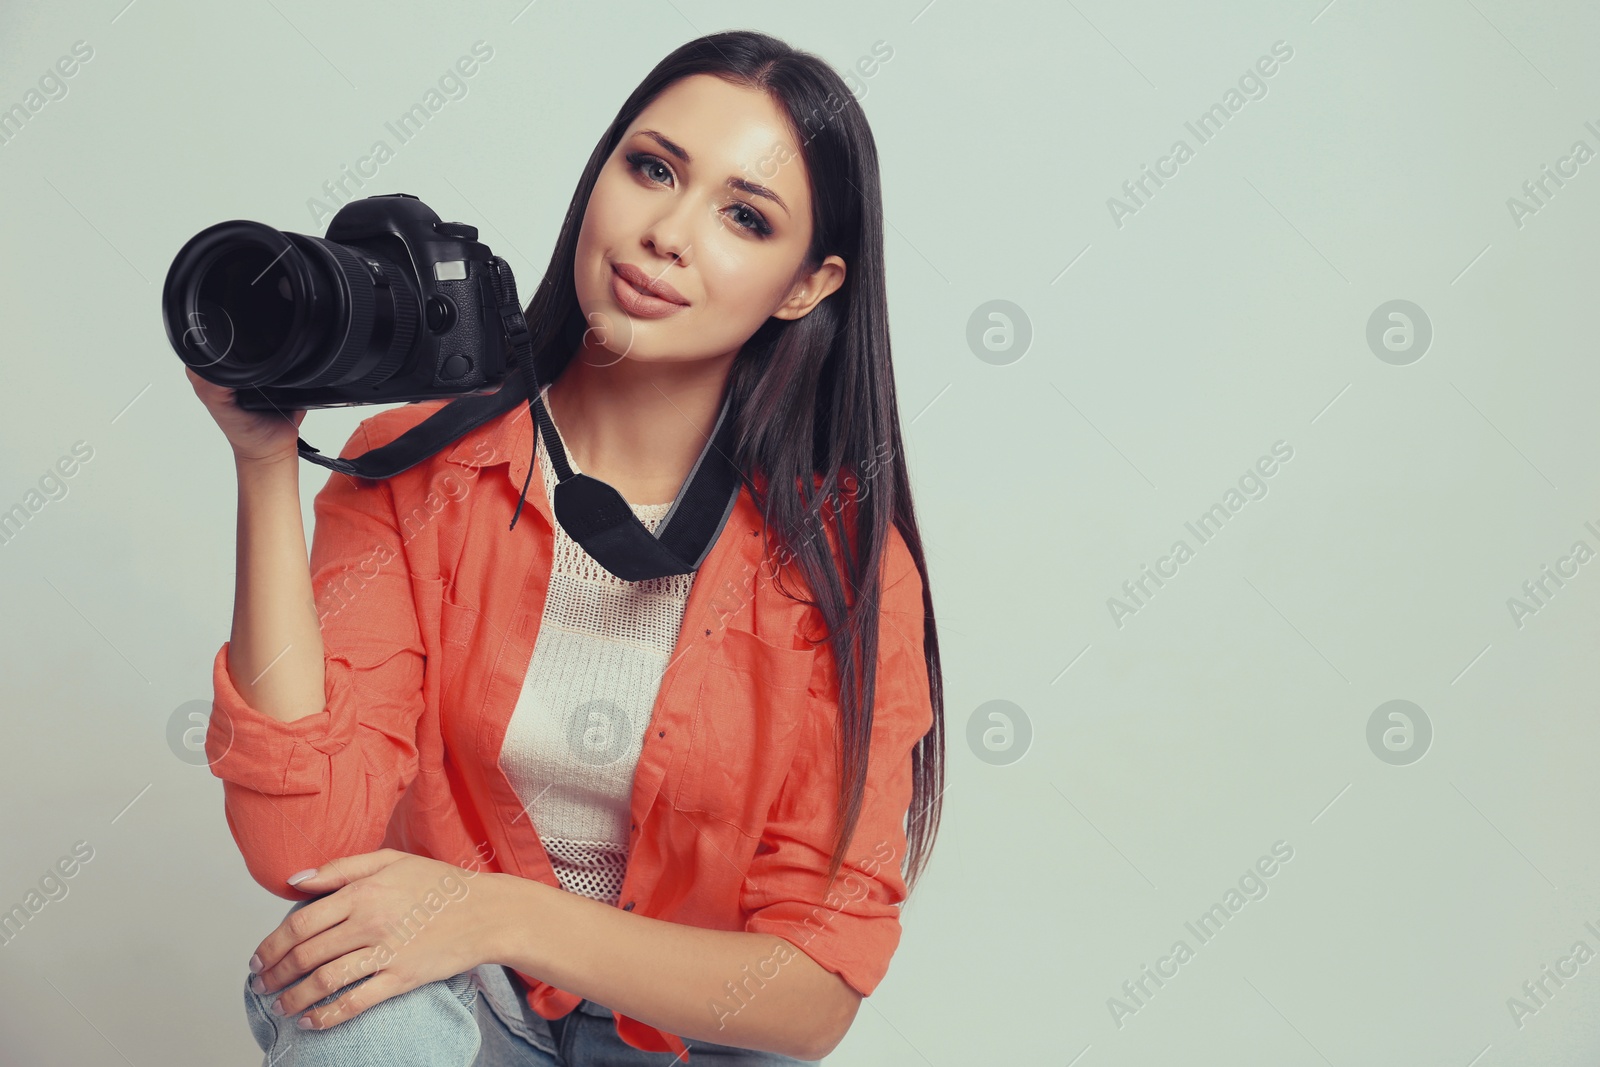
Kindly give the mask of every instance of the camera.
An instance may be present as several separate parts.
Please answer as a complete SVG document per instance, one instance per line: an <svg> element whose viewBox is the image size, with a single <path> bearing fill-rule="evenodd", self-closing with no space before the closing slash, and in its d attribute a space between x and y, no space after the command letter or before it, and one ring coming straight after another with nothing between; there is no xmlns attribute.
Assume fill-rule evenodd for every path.
<svg viewBox="0 0 1600 1067"><path fill-rule="evenodd" d="M239 407L254 411L309 409L416 401L491 392L505 380L512 339L500 306L515 300L515 282L508 265L479 240L475 226L445 221L411 193L374 195L345 204L330 221L325 238L279 230L258 222L237 219L212 225L190 238L176 254L163 287L162 310L167 337L180 358L203 379L235 390Z"/></svg>

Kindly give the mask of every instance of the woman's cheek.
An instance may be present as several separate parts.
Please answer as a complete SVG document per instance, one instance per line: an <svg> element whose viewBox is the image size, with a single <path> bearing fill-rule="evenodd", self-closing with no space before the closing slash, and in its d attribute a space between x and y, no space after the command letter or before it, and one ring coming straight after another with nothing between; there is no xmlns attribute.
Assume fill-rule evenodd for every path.
<svg viewBox="0 0 1600 1067"><path fill-rule="evenodd" d="M740 341L752 334L770 317L781 297L777 282L763 275L764 264L742 263L704 278L704 287L708 295L708 308L712 310L712 320L727 324Z"/></svg>

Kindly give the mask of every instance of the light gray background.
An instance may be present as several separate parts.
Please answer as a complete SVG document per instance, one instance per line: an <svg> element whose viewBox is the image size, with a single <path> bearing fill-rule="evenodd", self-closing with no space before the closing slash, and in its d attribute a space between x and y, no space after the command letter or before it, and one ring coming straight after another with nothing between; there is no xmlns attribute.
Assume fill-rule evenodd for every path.
<svg viewBox="0 0 1600 1067"><path fill-rule="evenodd" d="M495 55L362 193L413 191L447 218L474 223L527 287L539 277L584 157L628 90L672 47L705 31L758 27L848 68L886 41L894 56L861 86L882 157L896 373L944 650L950 766L942 835L892 967L831 1064L1581 1064L1600 1055L1600 960L1591 960L1518 1028L1506 1002L1581 941L1600 953L1595 822L1600 561L1590 561L1519 628L1507 602L1580 541L1599 551L1600 483L1594 469L1596 231L1600 161L1590 161L1519 228L1506 202L1580 140L1600 150L1599 14L1581 2L1245 3L664 3L316 4L298 0L221 4L100 1L0 8L0 107L11 107L79 39L95 55L0 153L6 340L0 507L11 507L80 439L95 455L0 553L6 742L0 752L0 908L10 908L80 839L95 856L0 956L0 1059L19 1064L255 1064L240 997L247 955L288 907L251 881L223 822L220 782L168 749L173 709L210 696L209 663L230 627L235 495L230 456L162 334L158 292L174 252L199 228L234 217L319 235L305 204L481 38ZM1406 366L1380 360L1365 340L1368 316L1395 298L1416 302L1433 324L1431 348ZM1425 757L1397 767L1368 748L1367 719L1389 699L1415 701L1434 728ZM1279 840L1295 853L1208 945L1185 930ZM1280 39L1294 53L1208 145L1185 130ZM1185 529L1281 439L1294 454L1206 545ZM1106 202L1182 137L1196 156L1119 228ZM1015 303L1031 329L1030 346L979 359L967 332L990 300ZM1106 603L1182 537L1196 555L1120 627ZM1195 955L1119 1027L1107 1002L1182 937ZM302 434L335 450L369 409L311 413ZM1011 701L1009 753L967 741L988 726L991 700ZM301 476L307 526L325 471L305 464Z"/></svg>

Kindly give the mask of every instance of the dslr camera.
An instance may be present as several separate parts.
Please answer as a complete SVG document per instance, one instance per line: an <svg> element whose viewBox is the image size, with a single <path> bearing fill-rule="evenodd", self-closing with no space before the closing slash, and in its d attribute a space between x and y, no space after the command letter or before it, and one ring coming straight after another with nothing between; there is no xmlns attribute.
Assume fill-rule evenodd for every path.
<svg viewBox="0 0 1600 1067"><path fill-rule="evenodd" d="M164 282L162 309L167 338L181 359L208 382L235 389L238 406L255 411L309 409L417 401L492 392L505 380L515 327L502 314L503 305L515 306L515 282L508 265L479 240L475 226L445 221L412 194L373 195L344 205L331 220L325 237L286 232L247 219L222 222L196 233L177 253Z"/></svg>

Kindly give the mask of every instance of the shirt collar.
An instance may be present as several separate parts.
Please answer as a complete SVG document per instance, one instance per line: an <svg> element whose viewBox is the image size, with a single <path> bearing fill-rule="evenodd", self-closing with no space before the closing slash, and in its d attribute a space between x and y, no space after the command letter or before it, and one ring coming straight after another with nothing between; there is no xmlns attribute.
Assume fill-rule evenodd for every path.
<svg viewBox="0 0 1600 1067"><path fill-rule="evenodd" d="M528 486L524 511L530 508L537 510L553 530L557 522L543 484L543 474L534 451L533 422L528 405L524 402L469 432L458 440L447 456L450 462L473 468L485 468L506 465L505 475L515 494L521 495L525 480ZM726 539L730 531L736 531L735 543L743 553L759 552L759 534L764 522L748 490L742 489L720 539ZM765 476L757 474L754 482L764 490L767 483ZM530 464L534 471L529 479Z"/></svg>
<svg viewBox="0 0 1600 1067"><path fill-rule="evenodd" d="M507 480L519 496L527 482L527 499L523 509L533 508L539 512L553 528L555 520L542 480L543 476L534 453L533 424L528 405L524 402L469 432L458 440L447 456L448 461L470 468L484 468L505 465ZM530 465L533 477L529 479Z"/></svg>

